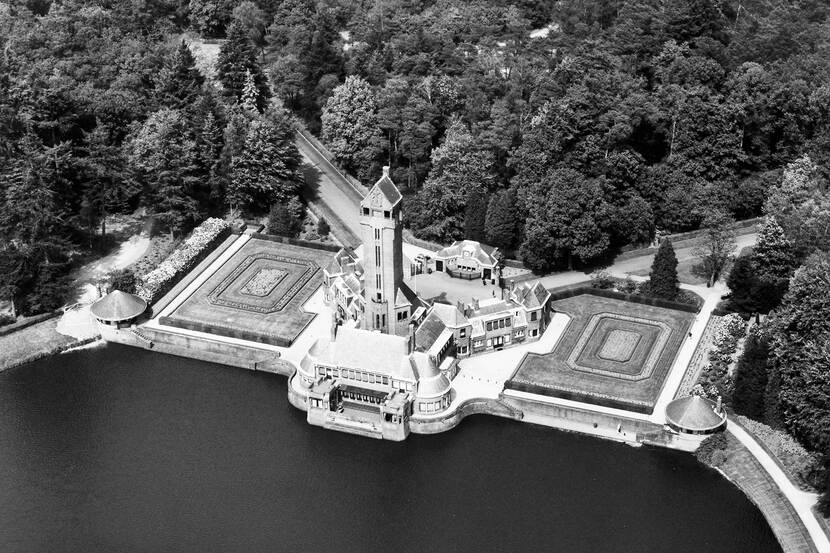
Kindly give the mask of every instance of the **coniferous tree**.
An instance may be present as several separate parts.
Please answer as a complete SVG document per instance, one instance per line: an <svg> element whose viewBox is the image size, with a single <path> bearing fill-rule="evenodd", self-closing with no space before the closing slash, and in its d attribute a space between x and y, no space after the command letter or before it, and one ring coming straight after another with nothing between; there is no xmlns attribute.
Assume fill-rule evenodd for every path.
<svg viewBox="0 0 830 553"><path fill-rule="evenodd" d="M290 237L296 237L299 224L296 216L291 208L283 203L275 203L271 208L268 219L268 229L271 234Z"/></svg>
<svg viewBox="0 0 830 553"><path fill-rule="evenodd" d="M656 297L671 300L675 299L677 295L679 287L677 272L678 261L670 240L666 238L661 241L652 264L648 286L649 294Z"/></svg>
<svg viewBox="0 0 830 553"><path fill-rule="evenodd" d="M517 242L518 224L515 203L515 194L510 190L498 191L491 196L487 209L485 223L485 233L487 242L504 250L511 250Z"/></svg>
<svg viewBox="0 0 830 553"><path fill-rule="evenodd" d="M773 216L768 216L758 229L758 237L757 242L753 249L753 256L760 278L766 278L771 280L780 279L789 279L797 265L797 261L792 243L786 236L782 228Z"/></svg>
<svg viewBox="0 0 830 553"><path fill-rule="evenodd" d="M760 297L761 287L753 260L753 255L742 255L735 259L726 281L727 285L730 289L729 308L747 316L762 311L761 304L763 298Z"/></svg>
<svg viewBox="0 0 830 553"><path fill-rule="evenodd" d="M270 91L257 59L247 31L240 22L235 21L228 27L227 40L221 47L217 62L217 74L222 85L224 95L238 103L242 101L243 94L249 73L253 78L257 92L256 104L259 111L265 110L270 96Z"/></svg>
<svg viewBox="0 0 830 553"><path fill-rule="evenodd" d="M778 379L778 397L785 427L810 450L821 451L830 451L830 404L827 400L830 395L830 357L827 350L830 338L830 255L824 252L814 254L795 273L791 280L787 294L772 323L770 364L773 370L770 376L776 375Z"/></svg>
<svg viewBox="0 0 830 553"><path fill-rule="evenodd" d="M299 171L300 157L293 139L293 134L284 114L278 114L259 118L253 121L246 137L242 154L233 160L231 168L231 178L228 193L228 201L231 207L252 206L264 207L273 203L285 203L297 195L301 184L301 179Z"/></svg>
<svg viewBox="0 0 830 553"><path fill-rule="evenodd" d="M250 70L246 70L245 80L245 84L244 84L240 103L242 107L250 113L254 114L259 112L258 101L258 97L259 95L253 75Z"/></svg>
<svg viewBox="0 0 830 553"><path fill-rule="evenodd" d="M465 238L481 242L485 240L486 213L488 204L486 194L481 190L476 190L471 193L466 205L464 222Z"/></svg>
<svg viewBox="0 0 830 553"><path fill-rule="evenodd" d="M196 61L186 43L182 40L173 54L169 63L162 69L157 86L159 99L162 104L172 108L180 109L190 105L199 98L204 81L204 77L196 67Z"/></svg>
<svg viewBox="0 0 830 553"><path fill-rule="evenodd" d="M184 231L199 218L199 206L196 198L205 195L201 189L206 185L200 171L196 141L188 127L188 123L179 111L166 108L153 113L131 137L125 149L132 180L143 189L145 203L159 222L173 234Z"/></svg>
<svg viewBox="0 0 830 553"><path fill-rule="evenodd" d="M764 423L765 411L765 392L768 380L769 340L757 326L748 334L742 354L737 363L735 372L733 398L732 403L736 412Z"/></svg>

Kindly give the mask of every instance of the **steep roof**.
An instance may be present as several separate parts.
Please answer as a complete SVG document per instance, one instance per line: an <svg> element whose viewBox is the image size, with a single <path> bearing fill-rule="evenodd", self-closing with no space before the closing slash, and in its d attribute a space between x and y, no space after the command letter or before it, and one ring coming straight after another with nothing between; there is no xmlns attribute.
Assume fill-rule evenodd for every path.
<svg viewBox="0 0 830 553"><path fill-rule="evenodd" d="M401 306L410 305L414 308L424 305L422 301L412 289L406 283L401 283L396 293L396 307Z"/></svg>
<svg viewBox="0 0 830 553"><path fill-rule="evenodd" d="M415 346L416 351L425 352L431 347L446 328L445 324L439 315L432 310L429 313L416 330L415 335Z"/></svg>
<svg viewBox="0 0 830 553"><path fill-rule="evenodd" d="M512 293L512 299L527 309L533 309L544 306L550 296L550 292L542 285L540 281L536 281L532 286L525 283L518 286Z"/></svg>
<svg viewBox="0 0 830 553"><path fill-rule="evenodd" d="M483 265L490 266L495 266L498 262L496 256L498 249L494 247L476 241L468 240L454 241L452 244L435 253L437 259L446 259L456 257L462 257L465 250L471 252L473 258Z"/></svg>
<svg viewBox="0 0 830 553"><path fill-rule="evenodd" d="M92 315L99 319L106 321L123 321L135 318L143 313L147 307L146 301L135 295L126 293L119 290L114 290L94 303L91 307Z"/></svg>
<svg viewBox="0 0 830 553"><path fill-rule="evenodd" d="M456 328L468 325L469 321L457 306L437 302L432 305L431 312L434 312L447 326Z"/></svg>
<svg viewBox="0 0 830 553"><path fill-rule="evenodd" d="M725 414L716 412L717 406L713 401L699 396L694 395L677 399L669 403L666 408L666 418L670 424L681 429L698 432L712 431L721 426L726 420Z"/></svg>
<svg viewBox="0 0 830 553"><path fill-rule="evenodd" d="M378 200L382 198L388 205L388 207L393 207L402 199L402 195L389 176L388 171L389 167L384 167L384 172L380 179L377 181L361 203L366 207L372 207L377 205Z"/></svg>

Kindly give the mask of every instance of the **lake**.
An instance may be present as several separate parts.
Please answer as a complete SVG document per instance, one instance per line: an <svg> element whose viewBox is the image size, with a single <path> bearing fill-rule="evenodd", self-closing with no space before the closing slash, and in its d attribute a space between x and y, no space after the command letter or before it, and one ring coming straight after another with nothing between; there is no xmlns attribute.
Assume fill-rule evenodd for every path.
<svg viewBox="0 0 830 553"><path fill-rule="evenodd" d="M688 454L649 447L638 448L489 416L473 416L444 435L412 436L402 443L371 440L307 425L304 414L288 404L285 378L110 344L56 356L0 373L0 552L97 551L255 552L488 551L761 553L782 551L761 514L738 489Z"/></svg>

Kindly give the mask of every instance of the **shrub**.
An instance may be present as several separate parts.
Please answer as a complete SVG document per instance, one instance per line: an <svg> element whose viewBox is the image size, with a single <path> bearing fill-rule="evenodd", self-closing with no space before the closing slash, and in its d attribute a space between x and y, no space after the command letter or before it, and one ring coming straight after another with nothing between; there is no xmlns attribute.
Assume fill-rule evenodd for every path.
<svg viewBox="0 0 830 553"><path fill-rule="evenodd" d="M695 452L697 459L702 463L712 466L721 466L726 459L727 438L723 432L719 432L708 437L702 441ZM715 452L722 452L723 458L714 459ZM712 460L719 460L721 465L714 465Z"/></svg>
<svg viewBox="0 0 830 553"><path fill-rule="evenodd" d="M607 271L603 270L599 270L594 272L590 275L592 288L601 289L609 289L614 288L616 283L614 279Z"/></svg>
<svg viewBox="0 0 830 553"><path fill-rule="evenodd" d="M819 488L824 474L821 455L809 452L791 436L783 431L774 429L764 424L740 415L736 419L750 432L771 451L774 456L779 460L789 473L804 485L814 489Z"/></svg>
<svg viewBox="0 0 830 553"><path fill-rule="evenodd" d="M638 288L638 284L632 279L630 275L627 275L624 281L621 282L618 286L619 291L626 294L633 294L637 292Z"/></svg>
<svg viewBox="0 0 830 553"><path fill-rule="evenodd" d="M119 290L126 293L134 294L139 283L139 280L137 276L132 270L126 269L119 270L114 270L107 275L108 287L110 291L115 290Z"/></svg>
<svg viewBox="0 0 830 553"><path fill-rule="evenodd" d="M329 234L331 229L325 217L320 217L317 224L317 233L321 236L325 236Z"/></svg>
<svg viewBox="0 0 830 553"><path fill-rule="evenodd" d="M15 322L16 322L16 318L10 313L7 313L3 312L5 313L0 313L0 326L11 324Z"/></svg>
<svg viewBox="0 0 830 553"><path fill-rule="evenodd" d="M216 218L210 218L205 221L194 230L191 235L156 268L141 279L141 283L137 288L137 294L150 304L172 288L177 281L199 263L210 250L230 233L230 226L226 221Z"/></svg>
<svg viewBox="0 0 830 553"><path fill-rule="evenodd" d="M301 226L301 222L295 214L294 211L284 204L274 204L269 212L268 221L268 232L277 236L296 237Z"/></svg>

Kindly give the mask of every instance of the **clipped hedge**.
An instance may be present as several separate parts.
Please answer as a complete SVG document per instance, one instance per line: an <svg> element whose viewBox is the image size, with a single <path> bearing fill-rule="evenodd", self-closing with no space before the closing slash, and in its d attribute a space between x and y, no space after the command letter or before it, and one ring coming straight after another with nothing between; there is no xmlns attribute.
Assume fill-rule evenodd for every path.
<svg viewBox="0 0 830 553"><path fill-rule="evenodd" d="M226 221L216 218L209 218L193 230L190 236L155 269L141 278L141 282L136 286L136 292L139 297L152 304L172 289L177 282L197 265L222 241L231 234L231 227Z"/></svg>
<svg viewBox="0 0 830 553"><path fill-rule="evenodd" d="M634 294L618 292L611 290L594 288L589 284L582 284L577 286L551 291L551 300L560 300L584 294L589 294L612 299L616 299L636 303L664 308L677 310L690 313L698 313L702 306L702 302L698 302L694 305Z"/></svg>
<svg viewBox="0 0 830 553"><path fill-rule="evenodd" d="M250 236L253 239L263 240L272 242L283 243L315 249L333 252L337 252L341 249L341 246L300 239L268 234L257 233Z"/></svg>

